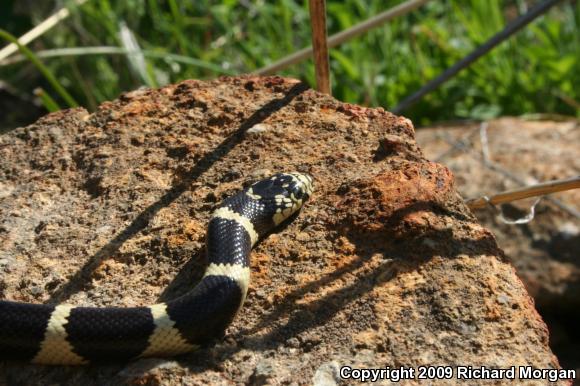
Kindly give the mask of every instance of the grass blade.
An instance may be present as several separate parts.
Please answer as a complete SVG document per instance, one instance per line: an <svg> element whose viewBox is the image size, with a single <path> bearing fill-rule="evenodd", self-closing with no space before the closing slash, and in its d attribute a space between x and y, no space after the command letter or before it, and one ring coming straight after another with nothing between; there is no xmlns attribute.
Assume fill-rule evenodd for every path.
<svg viewBox="0 0 580 386"><path fill-rule="evenodd" d="M16 37L4 30L0 28L0 38L12 43L16 44L21 53L28 58L29 61L32 62L43 75L59 95L65 100L69 107L77 107L78 103L74 99L58 81L51 72L35 55L31 50L19 43Z"/></svg>
<svg viewBox="0 0 580 386"><path fill-rule="evenodd" d="M44 107L50 112L54 112L60 110L61 108L55 100L43 89L39 87L40 88L38 88L34 90L34 94L38 97L39 97Z"/></svg>

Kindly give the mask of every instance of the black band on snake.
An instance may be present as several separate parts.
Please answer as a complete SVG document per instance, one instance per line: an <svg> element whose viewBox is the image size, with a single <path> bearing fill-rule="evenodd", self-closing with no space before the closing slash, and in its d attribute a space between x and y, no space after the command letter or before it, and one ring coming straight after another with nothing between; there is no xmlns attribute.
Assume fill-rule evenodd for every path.
<svg viewBox="0 0 580 386"><path fill-rule="evenodd" d="M208 266L202 279L191 291L174 300L149 306L127 308L115 307L77 307L63 304L57 305L31 304L0 300L0 357L12 360L22 360L45 364L83 364L94 361L120 361L149 356L169 356L189 352L223 334L244 302L250 277L249 259L251 249L258 239L298 211L312 192L312 178L306 175L295 173L281 173L260 181L232 197L225 200L212 215L207 232L207 246Z"/></svg>

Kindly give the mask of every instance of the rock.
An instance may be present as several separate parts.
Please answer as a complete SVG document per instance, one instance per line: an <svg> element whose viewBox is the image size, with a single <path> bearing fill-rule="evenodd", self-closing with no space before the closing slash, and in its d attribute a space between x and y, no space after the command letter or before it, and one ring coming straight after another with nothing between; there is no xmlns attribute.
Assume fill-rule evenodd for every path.
<svg viewBox="0 0 580 386"><path fill-rule="evenodd" d="M256 366L249 380L249 384L258 386L259 385L263 385L267 384L270 379L276 376L275 368L271 362L267 361L260 361Z"/></svg>
<svg viewBox="0 0 580 386"><path fill-rule="evenodd" d="M316 371L312 380L312 386L334 386L338 385L340 381L339 370L339 364L335 361L327 362L321 365Z"/></svg>
<svg viewBox="0 0 580 386"><path fill-rule="evenodd" d="M90 116L82 109L60 111L0 137L0 182L13 190L0 201L0 230L3 259L15 259L8 273L0 276L2 293L7 299L103 306L148 304L181 295L201 278L204 268L203 227L217 203L263 173L295 170L311 174L315 180L315 195L294 221L258 244L254 251L249 296L221 343L175 359L176 366L151 372L144 381L160 384L340 384L334 369L343 366L371 368L435 364L485 366L533 365L538 368L560 368L548 345L548 331L512 266L506 261L492 234L477 222L455 190L453 177L447 168L424 158L414 139L414 129L409 120L386 112L342 103L289 78L247 76L205 82L191 80L154 90L141 90L103 104ZM67 369L5 363L0 372L0 384L60 383L69 374ZM141 379L115 365L74 368L75 384L116 384L119 372L137 381ZM273 128L253 135L244 135L257 124Z"/></svg>
<svg viewBox="0 0 580 386"><path fill-rule="evenodd" d="M526 183L569 178L580 173L580 160L578 153L580 133L578 120L572 119L559 121L522 119L505 117L480 124L470 123L427 128L417 132L417 140L428 157L449 165L455 177L458 191L467 199L520 187ZM550 344L564 368L580 368L580 358L577 354L580 346L580 338L576 321L580 319L580 265L577 260L580 247L579 216L580 190L576 189L545 196L536 207L534 220L526 224L516 225L505 224L490 207L475 212L479 221L493 232L507 259L513 264L530 295L534 297L535 306L547 323L550 331ZM527 214L535 199L515 201L501 207L506 216L521 217ZM480 160L482 127L487 127L487 149L494 167L486 167ZM466 148L460 150L452 147L460 139Z"/></svg>
<svg viewBox="0 0 580 386"><path fill-rule="evenodd" d="M183 371L179 367L178 363L174 361L168 361L163 359L151 358L146 358L134 362L127 366L117 374L118 379L124 383L122 384L137 385L145 384L150 385L157 385L161 384L164 373L175 371Z"/></svg>
<svg viewBox="0 0 580 386"><path fill-rule="evenodd" d="M257 134L262 133L270 129L267 125L261 124L256 124L247 130L246 132L250 134Z"/></svg>

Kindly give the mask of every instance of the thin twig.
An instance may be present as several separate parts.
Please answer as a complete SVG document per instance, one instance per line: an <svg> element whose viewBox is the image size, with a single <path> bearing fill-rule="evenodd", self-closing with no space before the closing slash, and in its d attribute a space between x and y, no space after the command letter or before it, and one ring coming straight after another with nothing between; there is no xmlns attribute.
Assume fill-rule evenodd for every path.
<svg viewBox="0 0 580 386"><path fill-rule="evenodd" d="M326 20L326 13L325 0L309 0L312 35L312 41L314 50L315 70L317 86L317 90L323 93L331 94L330 79L329 62L327 41Z"/></svg>
<svg viewBox="0 0 580 386"><path fill-rule="evenodd" d="M465 152L465 153L481 163L485 167L492 171L502 175L510 180L511 180L522 185L526 184L525 180L514 173L505 169L499 165L492 162L486 162L483 158L483 156L474 152L470 144L469 139L481 129L478 127L464 137L456 141L452 141L449 139L444 138L444 141L448 143L451 147L449 150L437 157L437 162L440 162L452 152L451 149L457 149ZM551 196L547 196L545 200L550 202L559 208L565 211L576 218L580 219L580 211L574 207L563 202Z"/></svg>
<svg viewBox="0 0 580 386"><path fill-rule="evenodd" d="M23 46L25 46L32 41L43 34L50 29L54 27L57 23L66 18L70 15L70 11L67 7L63 7L55 13L46 19L41 23L27 32L18 39L18 43ZM17 51L18 51L18 45L12 42L0 50L0 61L6 58ZM80 6L88 0L75 0L76 5Z"/></svg>
<svg viewBox="0 0 580 386"><path fill-rule="evenodd" d="M328 38L327 43L328 47L332 48L354 37L364 33L371 29L379 26L395 18L406 14L431 0L409 0L375 16L368 19L345 30L333 35ZM253 72L255 75L266 75L275 73L301 61L305 60L313 55L313 47L309 46L293 53L267 66L261 68Z"/></svg>
<svg viewBox="0 0 580 386"><path fill-rule="evenodd" d="M467 200L466 203L471 209L478 209L486 207L489 204L495 205L523 199L527 198L540 196L557 192L580 188L580 176L570 178L561 180L555 180L526 187L499 193L489 197L485 196L480 198Z"/></svg>

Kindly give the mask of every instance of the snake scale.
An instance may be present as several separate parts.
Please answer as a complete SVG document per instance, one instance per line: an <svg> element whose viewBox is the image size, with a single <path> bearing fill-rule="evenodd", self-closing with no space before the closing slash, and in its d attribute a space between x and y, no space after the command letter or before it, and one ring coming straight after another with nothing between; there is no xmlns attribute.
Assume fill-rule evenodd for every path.
<svg viewBox="0 0 580 386"><path fill-rule="evenodd" d="M171 301L140 307L79 307L65 304L55 305L0 301L0 357L11 360L29 361L42 364L82 364L101 361L123 361L140 357L177 355L191 351L223 334L244 302L250 278L250 251L257 241L299 210L312 192L312 177L297 173L279 173L258 182L222 202L212 215L207 228L207 251L208 265L202 279L191 291Z"/></svg>

